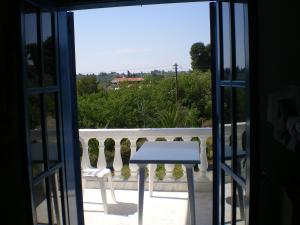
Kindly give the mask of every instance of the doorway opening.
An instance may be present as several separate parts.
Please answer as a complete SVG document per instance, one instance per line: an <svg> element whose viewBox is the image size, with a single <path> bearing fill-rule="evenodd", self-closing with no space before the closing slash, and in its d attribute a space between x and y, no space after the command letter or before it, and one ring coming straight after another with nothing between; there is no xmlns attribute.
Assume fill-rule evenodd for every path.
<svg viewBox="0 0 300 225"><path fill-rule="evenodd" d="M77 74L78 93L68 97L73 90L69 75L76 65L63 56L74 54L65 50L75 51L72 42L74 34L68 25L73 24L73 16L67 17L68 13L46 10L44 6L26 4L24 11L24 78L26 122L29 166L32 204L35 208L33 215L37 222L66 220L65 209L81 218L82 211L71 210L81 208L80 193L74 198L64 191L73 190L74 180L79 183L80 178L74 178L74 167L79 168L79 150L74 152L72 129L76 137L77 131L73 129L77 123L73 121L72 112L76 113L78 109L70 109L69 104L73 107L75 95L79 100L79 137L81 144L81 167L105 168L113 177L112 182L118 196L130 196L128 191L136 192L138 167L133 164L129 164L129 160L146 140L151 142L168 141L173 143L177 141L198 143L200 163L194 167L196 190L211 190L211 199L207 202L199 200L198 204L212 205L212 176L210 158L214 157L214 207L214 224L229 224L246 223L249 207L250 162L249 71L249 55L247 3L236 2L211 2L210 7L210 18L213 47L210 54L208 42L203 44L201 39L190 43L184 54L191 60L191 68L183 67L184 63L176 58L165 64L156 64L151 67L133 67L129 65L122 69L118 67L88 75ZM179 203L187 204L187 200L175 195L172 191L181 192L186 190L185 174L182 165L167 164L157 166L154 172L150 170L146 174L155 183L149 183L149 193L153 189L155 194L169 192L176 204L155 202L147 212L152 212L160 206L164 209L169 209ZM169 57L160 58L147 46L148 42L161 40L172 31L171 22L165 29L165 35L155 36L151 33L148 39L133 39L138 35L132 34L133 41L148 40L141 48L129 48L113 49L103 53L100 48L97 57L86 57L90 61L95 60L98 64L105 60L97 61L98 57L116 53L109 61L115 66L131 58L127 54L137 54L136 63L144 58L140 54L148 54L161 62ZM134 218L136 203L123 201L107 206L107 212L117 212L119 216ZM101 213L100 192L91 196L91 201L86 202L91 209L88 213ZM125 32L107 39L117 46L125 40ZM171 36L161 47L166 48L176 40L184 41L186 33L182 36ZM99 190L99 183L91 181L82 182L85 189ZM186 215L175 221L186 224L189 218L188 213L182 213ZM171 52L170 57L181 56L174 53L181 47L180 42ZM163 216L160 210L149 217L151 224L156 215ZM213 108L214 129L212 129L210 109ZM111 27L119 27L127 17L121 17L122 21ZM150 201L162 200L165 196L157 196ZM166 20L157 21L156 29ZM206 211L197 208L198 216ZM211 224L212 210L208 210L211 216L199 219L209 218ZM109 214L96 221L105 221ZM179 13L184 14L182 3ZM213 77L209 72L211 62ZM93 202L96 195L100 202ZM161 69L165 65L173 69ZM208 139L214 136L214 144ZM123 55L121 59L117 60L117 55ZM75 160L65 160L65 156ZM114 221L115 216L106 221ZM178 10L173 19L178 17ZM178 20L176 25L185 20ZM187 25L182 28L191 28Z"/></svg>
<svg viewBox="0 0 300 225"><path fill-rule="evenodd" d="M82 157L82 167L107 168L112 171L114 188L117 202L113 202L113 197L107 193L108 206L105 211L101 197L98 179L87 179L83 174L83 199L86 224L100 224L102 220L107 224L132 224L137 222L137 196L138 167L128 161L146 141L193 141L198 143L201 163L194 166L194 178L196 193L197 220L199 224L212 224L212 169L213 165L212 136L212 117L210 55L210 30L209 3L188 3L136 6L87 10L74 12L77 85L78 118ZM145 194L144 224L153 224L153 220L165 224L189 224L187 181L185 170L181 164L176 165L158 164L153 174L147 171L147 180L154 176L153 193L151 199ZM108 181L105 186L110 187ZM147 183L146 190L150 190Z"/></svg>

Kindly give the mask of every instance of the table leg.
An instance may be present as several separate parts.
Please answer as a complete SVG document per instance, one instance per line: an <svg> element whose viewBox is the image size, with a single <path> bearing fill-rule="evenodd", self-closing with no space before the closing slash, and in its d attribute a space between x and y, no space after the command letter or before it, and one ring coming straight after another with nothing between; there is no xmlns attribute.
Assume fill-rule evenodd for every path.
<svg viewBox="0 0 300 225"><path fill-rule="evenodd" d="M143 210L144 194L144 190L145 172L145 166L144 164L140 164L139 167L139 175L138 192L138 225L142 225L143 223Z"/></svg>
<svg viewBox="0 0 300 225"><path fill-rule="evenodd" d="M195 205L195 193L194 186L193 169L193 165L189 164L184 166L186 167L186 170L188 185L189 203L190 214L191 216L191 225L196 225Z"/></svg>

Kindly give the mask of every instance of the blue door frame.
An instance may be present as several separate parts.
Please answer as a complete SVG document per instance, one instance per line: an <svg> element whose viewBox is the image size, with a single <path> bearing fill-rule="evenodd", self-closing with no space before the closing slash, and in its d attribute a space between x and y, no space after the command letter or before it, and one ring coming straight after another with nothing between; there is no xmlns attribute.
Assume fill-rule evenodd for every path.
<svg viewBox="0 0 300 225"><path fill-rule="evenodd" d="M214 163L214 174L213 225L226 224L249 224L250 175L250 90L249 40L248 21L248 5L247 1L220 1L210 3L212 56L213 114Z"/></svg>
<svg viewBox="0 0 300 225"><path fill-rule="evenodd" d="M84 224L83 215L83 208L81 199L80 158L79 154L78 136L76 109L76 96L75 81L76 77L75 66L74 43L73 14L65 11L58 11L55 5L45 1L41 3L33 1L22 1L21 8L22 63L23 89L27 151L28 173L30 190L31 206L34 224L44 223L55 224L68 224L73 225ZM37 208L42 202L47 202L43 210L46 217L38 213Z"/></svg>

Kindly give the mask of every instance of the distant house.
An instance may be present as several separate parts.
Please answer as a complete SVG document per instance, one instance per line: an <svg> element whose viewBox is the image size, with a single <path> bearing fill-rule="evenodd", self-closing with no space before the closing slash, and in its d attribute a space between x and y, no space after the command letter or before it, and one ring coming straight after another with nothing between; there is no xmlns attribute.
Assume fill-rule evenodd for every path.
<svg viewBox="0 0 300 225"><path fill-rule="evenodd" d="M120 83L124 82L128 82L128 86L132 85L130 84L138 83L144 81L144 78L138 77L133 78L129 77L118 77L120 78L115 78L111 81L112 87L115 87L113 88L118 89L118 86L119 88Z"/></svg>

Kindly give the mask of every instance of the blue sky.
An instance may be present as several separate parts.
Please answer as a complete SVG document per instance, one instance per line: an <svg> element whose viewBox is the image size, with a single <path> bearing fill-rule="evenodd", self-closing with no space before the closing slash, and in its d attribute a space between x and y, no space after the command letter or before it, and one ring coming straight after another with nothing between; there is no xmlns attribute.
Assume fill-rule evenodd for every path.
<svg viewBox="0 0 300 225"><path fill-rule="evenodd" d="M171 70L174 63L178 63L180 70L186 70L190 69L190 58L189 51L192 44L200 41L206 44L210 42L209 15L209 7L207 2L203 3L189 3L137 6L75 11L75 34L76 56L76 67L77 73L124 72L128 70L132 72L144 72L158 69Z"/></svg>

